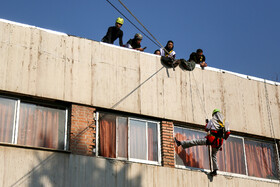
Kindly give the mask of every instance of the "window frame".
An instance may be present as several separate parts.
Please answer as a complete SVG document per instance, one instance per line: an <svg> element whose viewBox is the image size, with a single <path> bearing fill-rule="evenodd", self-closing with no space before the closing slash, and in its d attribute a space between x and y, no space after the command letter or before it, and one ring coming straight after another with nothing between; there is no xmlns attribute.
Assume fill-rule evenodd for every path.
<svg viewBox="0 0 280 187"><path fill-rule="evenodd" d="M158 121L149 120L138 118L125 116L125 115L116 114L112 112L105 112L103 113L108 113L116 116L116 158L105 158L108 159L114 159L123 161L141 163L155 165L161 165L161 159L162 161L161 152L161 141L160 126L160 122ZM157 124L157 133L158 137L157 138L158 142L157 144L158 148L158 152L157 157L158 155L158 161L152 161L140 159L130 158L130 120L133 120L142 121L146 123L146 132L147 132L148 126L148 124L149 122ZM118 138L119 136L117 132L118 128L118 117L128 118L127 119L128 127L127 144L128 158L120 157L118 157L118 142L117 144ZM96 119L96 141L95 156L98 157L104 157L100 155L99 154L99 113L101 113L97 111L95 117L96 115L95 121ZM148 137L147 133L146 134L146 140L148 143ZM148 151L146 154L148 159ZM147 151L148 150L148 146L147 147Z"/></svg>
<svg viewBox="0 0 280 187"><path fill-rule="evenodd" d="M144 163L149 164L160 165L161 161L161 150L160 127L160 122L153 121L149 120L142 119L130 117L128 117L128 161ZM146 151L146 160L140 159L130 158L130 124L130 120L133 120L145 122L146 128L146 140L147 144ZM158 138L157 136L158 144L158 161L150 161L149 162L148 157L148 123L150 123L148 122L157 124L157 132Z"/></svg>
<svg viewBox="0 0 280 187"><path fill-rule="evenodd" d="M244 161L245 165L245 169L246 173L245 175L243 174L234 173L225 171L218 170L218 172L224 175L233 176L244 176L251 177L248 174L247 160L246 156L245 143L244 137L236 135L230 135L230 137L238 138L242 140L243 147L243 151L245 162Z"/></svg>
<svg viewBox="0 0 280 187"><path fill-rule="evenodd" d="M277 149L277 145L275 145L275 142L271 142L258 139L249 137L245 137L236 135L230 135L230 137L238 138L242 139L243 147L243 151L245 162L246 175L242 174L233 173L229 172L223 171L218 170L218 173L225 176L238 177L238 178L251 179L261 181L270 182L279 184L280 182L279 180L264 178L257 177L251 176L248 175L248 170L246 153L245 144L245 138L255 141L267 143L272 143L275 147L275 149ZM178 165L176 163L176 153L174 150L174 154L175 168L177 168L191 170L198 170L204 172L210 172L210 170L208 169L195 168L193 167ZM186 127L184 127L177 125L174 124L173 131L174 133L174 128L181 128L189 130L191 130L199 132L203 132L202 128L201 130L200 130L196 128ZM280 157L279 152L276 151L276 154L278 154L279 170L280 172ZM278 140L279 145L280 144L280 140ZM279 174L280 176L280 173Z"/></svg>
<svg viewBox="0 0 280 187"><path fill-rule="evenodd" d="M66 151L69 149L69 145L68 138L69 140L68 133L68 124L69 118L68 120L69 114L69 108L65 106L51 104L47 104L43 102L29 101L27 100L29 99L22 99L18 97L15 97L0 95L0 98L8 99L16 101L15 102L15 109L13 119L14 117L13 124L13 129L12 140L10 143L4 142L0 142L0 144L10 144L20 146L36 148L41 149L39 148L46 149L62 151ZM64 145L63 149L56 149L44 147L40 147L23 145L17 144L18 140L18 133L20 113L20 109L21 103L29 104L33 104L37 106L47 107L52 108L58 108L62 110L65 110L65 119L64 130L65 128L64 137Z"/></svg>
<svg viewBox="0 0 280 187"><path fill-rule="evenodd" d="M205 172L210 172L210 169L200 168L193 167L189 166L178 165L176 162L176 155L178 153L176 153L174 148L174 156L175 168L185 169L192 170L200 171ZM173 133L175 133L175 127L178 128L190 130L198 132L203 133L206 135L207 133L205 131L189 127L185 127L179 126L174 125L173 128ZM209 156L209 150L207 151L208 153L208 158Z"/></svg>

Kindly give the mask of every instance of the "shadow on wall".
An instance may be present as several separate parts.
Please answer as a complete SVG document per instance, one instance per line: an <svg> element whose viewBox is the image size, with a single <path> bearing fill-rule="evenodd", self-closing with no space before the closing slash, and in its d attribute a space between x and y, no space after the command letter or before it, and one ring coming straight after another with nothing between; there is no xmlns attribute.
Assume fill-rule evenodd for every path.
<svg viewBox="0 0 280 187"><path fill-rule="evenodd" d="M72 187L81 186L118 186L122 187L125 186L138 187L142 186L141 181L142 181L141 170L133 171L131 168L131 164L119 161L100 158L62 153L52 153L45 151L36 151L30 150L35 153L30 154L26 154L28 158L21 159L23 163L17 163L22 167L21 169L25 168L31 165L32 169L30 170L20 178L15 181L11 186L28 186L32 187L43 186L74 186Z"/></svg>

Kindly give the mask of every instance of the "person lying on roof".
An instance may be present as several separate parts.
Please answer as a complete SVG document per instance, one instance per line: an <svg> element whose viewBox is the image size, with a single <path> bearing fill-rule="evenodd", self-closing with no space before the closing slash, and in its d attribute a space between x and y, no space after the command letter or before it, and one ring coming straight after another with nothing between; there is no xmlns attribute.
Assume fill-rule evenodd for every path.
<svg viewBox="0 0 280 187"><path fill-rule="evenodd" d="M211 145L212 149L212 155L211 155L213 163L213 171L209 174L213 176L217 175L218 166L217 161L217 153L219 149L220 151L222 146L224 138L225 140L229 137L230 133L228 122L226 122L224 117L221 113L219 109L214 109L212 113L212 119L208 121L207 119L206 121L207 123L205 127L205 131L207 132L207 136L204 138L200 139L196 139L184 141L180 141L175 138L174 136L174 140L177 146L181 146L185 149L193 146L206 145Z"/></svg>
<svg viewBox="0 0 280 187"><path fill-rule="evenodd" d="M140 33L136 33L133 39L131 39L126 43L125 47L132 49L138 50L140 51L144 51L146 48L147 47L141 48L141 42L143 38L143 37Z"/></svg>
<svg viewBox="0 0 280 187"><path fill-rule="evenodd" d="M101 41L107 43L113 44L115 40L119 38L119 45L122 46L123 46L123 39L122 41L123 35L123 31L119 28L121 28L124 22L124 19L119 17L118 17L116 21L115 26L113 26L109 27L106 35L105 35Z"/></svg>
<svg viewBox="0 0 280 187"><path fill-rule="evenodd" d="M195 61L196 64L200 64L201 68L204 69L204 67L207 67L207 63L205 62L206 60L205 56L203 54L203 50L201 49L197 49L196 54L195 52L191 53L189 60L190 61Z"/></svg>

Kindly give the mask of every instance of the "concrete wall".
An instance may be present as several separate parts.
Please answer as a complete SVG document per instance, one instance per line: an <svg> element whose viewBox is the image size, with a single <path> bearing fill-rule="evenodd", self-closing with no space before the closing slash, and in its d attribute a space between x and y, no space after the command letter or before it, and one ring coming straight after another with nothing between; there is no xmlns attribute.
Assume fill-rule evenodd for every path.
<svg viewBox="0 0 280 187"><path fill-rule="evenodd" d="M266 182L253 179L233 177L219 175L214 178L208 178L205 173L198 171L193 171L154 166L145 164L131 163L94 157L82 156L65 153L58 153L28 149L0 146L0 187L13 186L28 186L32 187L43 186L85 186L110 187L114 186L118 187L138 187L143 186L147 187L152 186L170 187L179 186L207 186L211 187L218 186L227 186L254 187L258 186L275 187L280 187L279 183Z"/></svg>
<svg viewBox="0 0 280 187"><path fill-rule="evenodd" d="M264 136L271 137L267 106L267 100L271 110L275 136L280 139L280 86L267 84L268 100L265 98L265 84L261 82L242 78L235 75L196 68L193 72L188 72L178 68L174 71L162 67L159 57L152 55L109 45L81 38L52 33L32 27L25 27L0 21L0 90L8 91L84 104L140 114L173 120L198 124L204 124L205 117L210 118L212 110L220 107L231 125L232 130ZM151 77L158 69L160 71ZM141 87L138 86L145 81Z"/></svg>

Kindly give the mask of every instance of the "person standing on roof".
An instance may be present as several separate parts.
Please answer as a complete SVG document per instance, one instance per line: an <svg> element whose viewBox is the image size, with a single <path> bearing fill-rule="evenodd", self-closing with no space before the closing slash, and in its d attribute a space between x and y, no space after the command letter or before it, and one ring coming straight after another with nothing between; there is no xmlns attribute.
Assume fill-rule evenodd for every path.
<svg viewBox="0 0 280 187"><path fill-rule="evenodd" d="M113 26L109 27L107 33L103 38L101 41L107 43L113 44L115 40L119 38L119 45L122 46L123 46L123 39L122 41L123 35L123 31L119 28L121 28L124 22L124 19L120 17L118 17L116 21L115 26Z"/></svg>
<svg viewBox="0 0 280 187"><path fill-rule="evenodd" d="M193 61L197 64L200 64L201 68L204 69L204 67L207 67L207 63L205 62L206 60L205 56L203 54L203 50L201 49L197 49L196 54L195 52L191 53L189 60L189 61Z"/></svg>
<svg viewBox="0 0 280 187"><path fill-rule="evenodd" d="M137 50L142 51L144 51L146 48L147 47L141 48L141 42L143 38L143 37L140 33L136 33L138 34L135 34L134 38L129 40L126 44L125 46L128 48Z"/></svg>
<svg viewBox="0 0 280 187"><path fill-rule="evenodd" d="M213 176L217 175L218 166L217 161L217 153L219 149L220 151L222 146L224 138L225 140L229 137L230 133L228 122L226 122L224 117L221 113L219 109L214 109L212 113L212 119L208 121L208 119L206 119L206 123L205 130L207 132L207 136L204 138L200 139L196 139L184 141L180 141L175 138L177 137L174 137L175 142L177 146L181 146L185 149L193 146L206 145L211 145L212 149L212 155L211 155L213 163L213 171L209 174Z"/></svg>

